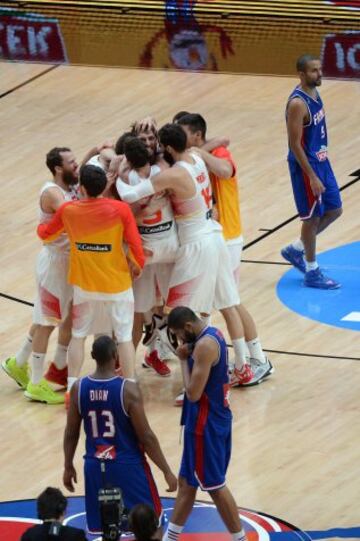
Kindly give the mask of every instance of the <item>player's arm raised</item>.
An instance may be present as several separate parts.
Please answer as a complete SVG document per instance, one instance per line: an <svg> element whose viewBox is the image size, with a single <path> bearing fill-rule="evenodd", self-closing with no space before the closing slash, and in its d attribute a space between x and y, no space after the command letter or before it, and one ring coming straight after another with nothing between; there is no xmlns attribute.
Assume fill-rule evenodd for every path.
<svg viewBox="0 0 360 541"><path fill-rule="evenodd" d="M185 390L187 397L191 402L195 402L200 399L208 380L211 368L218 358L219 352L218 346L214 340L205 337L197 343L192 355L194 360L194 364L191 374L190 374L186 360L186 356L180 356L182 372Z"/></svg>
<svg viewBox="0 0 360 541"><path fill-rule="evenodd" d="M159 441L149 425L144 409L144 405L141 393L137 383L133 381L126 381L124 392L124 401L125 409L130 417L134 429L139 441L142 445L145 452L156 465L161 470L168 485L167 492L174 492L177 488L177 481L176 477L171 470L160 447Z"/></svg>
<svg viewBox="0 0 360 541"><path fill-rule="evenodd" d="M73 464L73 461L79 438L81 423L81 417L78 408L78 390L79 386L78 382L75 382L70 392L70 404L67 418L67 422L64 434L63 446L65 459L64 467L63 480L64 485L70 492L74 492L75 488L73 482L77 483L77 474Z"/></svg>
<svg viewBox="0 0 360 541"><path fill-rule="evenodd" d="M302 146L301 142L303 134L303 127L308 115L306 106L302 100L298 98L294 98L289 102L287 110L287 125L289 144L290 148L294 154L301 168L310 179L310 183L314 196L319 197L325 190L324 185L315 173L310 164Z"/></svg>

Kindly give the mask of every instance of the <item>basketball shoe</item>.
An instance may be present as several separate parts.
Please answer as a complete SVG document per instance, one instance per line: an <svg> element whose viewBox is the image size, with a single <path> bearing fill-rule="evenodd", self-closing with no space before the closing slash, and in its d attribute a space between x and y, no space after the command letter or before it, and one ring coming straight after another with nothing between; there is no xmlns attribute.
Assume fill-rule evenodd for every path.
<svg viewBox="0 0 360 541"><path fill-rule="evenodd" d="M45 373L44 377L50 384L54 384L60 388L66 388L67 384L67 380L68 372L67 365L62 369L57 368L54 362L51 362L46 373Z"/></svg>
<svg viewBox="0 0 360 541"><path fill-rule="evenodd" d="M42 402L53 405L58 404L63 404L65 399L64 398L64 394L53 391L50 386L46 379L42 378L38 384L33 384L30 380L24 393L25 397L31 400L36 401Z"/></svg>
<svg viewBox="0 0 360 541"><path fill-rule="evenodd" d="M305 273L304 284L307 287L330 290L339 288L341 285L340 283L330 278L323 274L319 267L317 269L309 271Z"/></svg>
<svg viewBox="0 0 360 541"><path fill-rule="evenodd" d="M260 376L261 377L261 381L271 375L275 370L275 369L272 364L268 358L269 357L265 357L265 362L262 362L258 359L254 358L250 358L249 361L251 367L256 377Z"/></svg>
<svg viewBox="0 0 360 541"><path fill-rule="evenodd" d="M176 397L174 403L174 405L178 407L182 407L183 405L185 393L184 388Z"/></svg>
<svg viewBox="0 0 360 541"><path fill-rule="evenodd" d="M281 254L284 259L292 264L296 268L301 272L305 274L306 270L304 256L304 252L301 250L297 250L290 244L281 250Z"/></svg>
<svg viewBox="0 0 360 541"><path fill-rule="evenodd" d="M170 376L171 372L170 368L167 365L160 357L157 350L154 346L154 349L149 350L146 354L144 359L143 366L149 368L153 368L161 377L166 377Z"/></svg>
<svg viewBox="0 0 360 541"><path fill-rule="evenodd" d="M22 365L24 366L19 366L16 362L16 357L10 357L3 361L1 365L3 369L21 388L26 389L27 385L29 381L28 368L28 364Z"/></svg>

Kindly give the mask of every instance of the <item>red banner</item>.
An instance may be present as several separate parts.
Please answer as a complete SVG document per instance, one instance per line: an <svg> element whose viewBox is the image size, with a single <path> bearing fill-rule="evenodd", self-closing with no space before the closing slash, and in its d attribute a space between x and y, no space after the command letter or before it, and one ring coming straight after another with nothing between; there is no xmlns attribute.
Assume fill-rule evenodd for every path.
<svg viewBox="0 0 360 541"><path fill-rule="evenodd" d="M23 14L10 10L0 10L0 58L12 60L54 63L62 63L67 62L67 56L59 24L57 20L37 15L27 14Z"/></svg>
<svg viewBox="0 0 360 541"><path fill-rule="evenodd" d="M324 75L329 77L344 78L356 78L360 79L360 32L348 32L346 33L333 34L325 36L322 48L322 65Z"/></svg>

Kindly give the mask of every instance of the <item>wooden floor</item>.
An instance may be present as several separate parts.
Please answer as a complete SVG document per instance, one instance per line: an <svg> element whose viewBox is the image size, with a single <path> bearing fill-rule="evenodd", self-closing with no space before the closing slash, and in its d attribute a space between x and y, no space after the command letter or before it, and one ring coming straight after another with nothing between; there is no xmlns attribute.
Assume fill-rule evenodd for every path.
<svg viewBox="0 0 360 541"><path fill-rule="evenodd" d="M180 110L200 111L208 121L209 135L228 135L238 165L246 243L262 235L261 229L271 229L295 214L286 165L286 137L284 123L284 104L296 79L212 74L190 74L153 71L60 66L25 84L27 80L46 71L49 66L0 63L1 93L7 93L0 101L0 135L2 146L0 176L2 184L1 239L1 293L31 302L34 295L33 263L40 246L35 234L39 188L49 176L44 163L45 154L53 146L71 146L79 160L87 149L109 137L117 138L134 120L153 114L161 125ZM359 525L359 512L360 362L331 357L360 357L358 333L320 324L290 312L277 299L275 286L287 267L265 262L280 262L279 249L298 235L298 222L294 221L245 250L244 257L256 263L242 263L242 299L255 317L265 349L288 352L271 356L277 371L268 381L257 388L233 391L234 441L229 483L239 505L280 517L306 530ZM11 380L1 373L0 423L2 434L0 501L34 497L47 485L61 486L62 464L62 436L65 420L64 408L27 402ZM341 186L349 181L349 173L359 168L360 118L359 85L355 82L325 81L321 90L327 111L331 159ZM140 351L138 372L146 399L149 417L173 468L177 470L181 453L178 424L180 411L172 406L172 398L181 386L178 365L172 362L173 376L165 380L140 368ZM0 359L15 353L31 321L31 306L0 297L1 322ZM342 219L319 238L319 250L323 250L358 239L360 195L357 183L342 192L345 211ZM161 475L153 468L161 493L166 494ZM81 447L75 460L80 473L82 465ZM81 474L77 494L84 493ZM216 316L213 321L223 327L223 321ZM87 361L84 371L91 369L91 362ZM311 356L295 356L294 351Z"/></svg>

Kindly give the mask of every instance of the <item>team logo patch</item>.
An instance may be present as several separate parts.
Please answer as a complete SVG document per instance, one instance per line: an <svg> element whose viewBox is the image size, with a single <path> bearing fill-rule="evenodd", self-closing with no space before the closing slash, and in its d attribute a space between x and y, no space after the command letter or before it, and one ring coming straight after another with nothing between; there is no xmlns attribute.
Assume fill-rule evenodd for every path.
<svg viewBox="0 0 360 541"><path fill-rule="evenodd" d="M96 448L95 457L101 460L114 460L116 457L116 450L114 446L104 445L98 445Z"/></svg>

